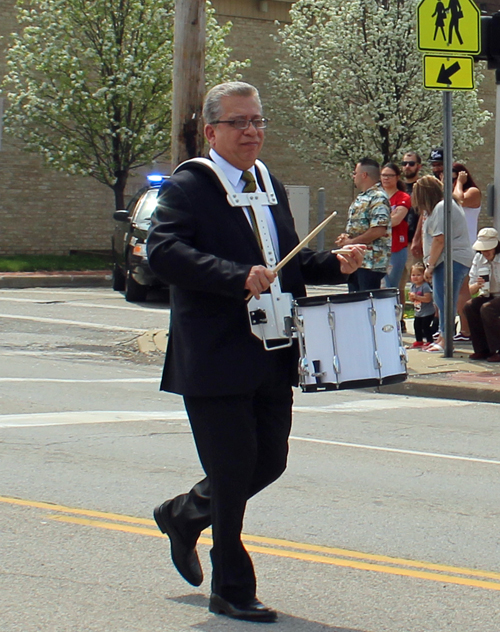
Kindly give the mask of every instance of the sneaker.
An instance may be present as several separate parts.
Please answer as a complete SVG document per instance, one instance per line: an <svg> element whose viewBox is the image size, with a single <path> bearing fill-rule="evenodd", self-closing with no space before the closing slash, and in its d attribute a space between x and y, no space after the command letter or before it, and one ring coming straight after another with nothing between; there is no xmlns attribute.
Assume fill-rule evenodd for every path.
<svg viewBox="0 0 500 632"><path fill-rule="evenodd" d="M424 346L424 343L421 341L416 341L409 347L412 348L420 348Z"/></svg>
<svg viewBox="0 0 500 632"><path fill-rule="evenodd" d="M468 342L471 340L470 336L465 335L460 332L453 336L453 340L456 341L464 341Z"/></svg>
<svg viewBox="0 0 500 632"><path fill-rule="evenodd" d="M434 340L437 340L438 339L440 335L439 331L437 332L435 332L432 337L433 337Z"/></svg>

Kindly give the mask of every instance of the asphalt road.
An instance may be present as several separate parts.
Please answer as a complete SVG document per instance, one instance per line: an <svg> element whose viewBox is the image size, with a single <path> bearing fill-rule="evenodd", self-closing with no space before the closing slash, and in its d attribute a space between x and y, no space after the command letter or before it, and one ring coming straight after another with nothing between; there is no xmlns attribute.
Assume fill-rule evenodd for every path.
<svg viewBox="0 0 500 632"><path fill-rule="evenodd" d="M160 353L143 354L138 350L137 339L146 329L164 328L168 320L167 305L159 301L133 307L112 290L0 290L0 628L2 632L114 632L254 630L255 624L235 622L208 614L210 533L203 534L198 547L207 578L198 590L185 583L170 563L167 540L156 529L151 516L154 504L185 490L202 475L180 398L157 391L162 361ZM244 532L257 569L260 599L278 609L281 617L272 629L303 632L437 632L475 629L499 631L500 552L499 541L500 453L498 405L384 395L368 390L296 395L289 468L279 481L249 502Z"/></svg>

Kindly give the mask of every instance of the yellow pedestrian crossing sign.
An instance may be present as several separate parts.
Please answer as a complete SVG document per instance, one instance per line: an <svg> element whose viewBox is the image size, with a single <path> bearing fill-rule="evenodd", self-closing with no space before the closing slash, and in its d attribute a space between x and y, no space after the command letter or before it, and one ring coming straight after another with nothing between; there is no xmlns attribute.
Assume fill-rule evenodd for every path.
<svg viewBox="0 0 500 632"><path fill-rule="evenodd" d="M424 87L428 89L447 90L470 90L474 89L474 61L473 57L461 56L450 57L441 55L424 55Z"/></svg>
<svg viewBox="0 0 500 632"><path fill-rule="evenodd" d="M422 0L417 7L417 48L422 51L467 54L478 54L481 49L481 17L479 9L473 0Z"/></svg>

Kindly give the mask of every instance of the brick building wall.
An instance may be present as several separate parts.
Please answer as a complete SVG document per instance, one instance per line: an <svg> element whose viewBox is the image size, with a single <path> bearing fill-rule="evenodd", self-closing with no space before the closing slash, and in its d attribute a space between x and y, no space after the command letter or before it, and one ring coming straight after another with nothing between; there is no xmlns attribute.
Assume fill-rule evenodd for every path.
<svg viewBox="0 0 500 632"><path fill-rule="evenodd" d="M86 251L90 250L109 251L113 225L114 195L111 189L99 183L94 178L70 176L44 167L38 155L23 151L20 143L10 138L4 132L0 154L0 255L36 253L67 254L71 251ZM9 41L9 34L18 28L14 10L15 0L0 0L0 36L5 37L0 43L0 77L6 73L5 49Z"/></svg>
<svg viewBox="0 0 500 632"><path fill-rule="evenodd" d="M33 252L67 253L71 250L109 250L113 222L111 218L114 202L112 191L91 178L72 177L44 168L37 155L24 153L19 146L4 134L0 158L0 255ZM228 39L235 58L252 60L252 66L243 72L243 79L254 84L260 89L264 105L269 101L268 73L278 53L275 44L270 35L276 31L275 20L287 21L290 2L283 0L212 0L220 22L233 21L233 28ZM352 184L341 179L334 170L325 171L312 157L309 161L303 161L278 133L278 122L273 120L266 134L266 141L262 156L275 174L287 184L310 186L311 195L310 224L316 225L317 193L319 186L326 189L327 211L338 210L338 216L327 229L326 246L333 246L334 237L344 229L347 209L355 194ZM468 164L485 197L487 184L493 180L494 146L494 120L484 129L485 145L477 150ZM15 0L0 0L0 34L5 38L0 46L5 46L8 40L6 36L17 28L14 11ZM480 90L486 108L495 113L495 94L494 71L486 71L487 78ZM131 194L145 183L144 168L138 176L130 181L126 191ZM486 8L490 12L500 7L500 0L491 0ZM0 76L5 73L5 56L2 48L0 54ZM492 223L483 211L480 220L481 227Z"/></svg>

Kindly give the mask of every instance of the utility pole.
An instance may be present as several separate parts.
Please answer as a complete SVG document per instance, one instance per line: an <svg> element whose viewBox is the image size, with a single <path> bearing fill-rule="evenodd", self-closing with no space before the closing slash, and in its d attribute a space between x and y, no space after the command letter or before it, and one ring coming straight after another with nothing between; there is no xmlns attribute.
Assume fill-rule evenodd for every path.
<svg viewBox="0 0 500 632"><path fill-rule="evenodd" d="M172 148L171 153L172 171L181 161L201 155L203 151L204 141L202 119L202 106L205 89L205 57L206 17L205 0L176 0L175 5L173 82L172 123Z"/></svg>

